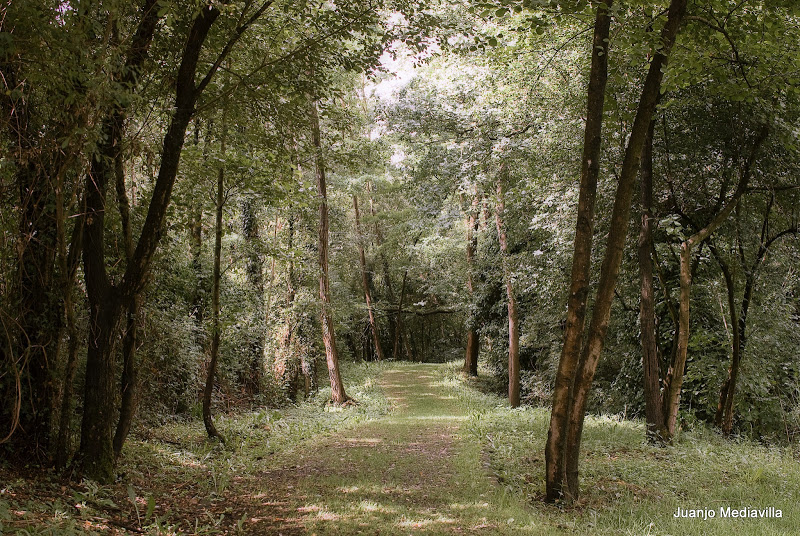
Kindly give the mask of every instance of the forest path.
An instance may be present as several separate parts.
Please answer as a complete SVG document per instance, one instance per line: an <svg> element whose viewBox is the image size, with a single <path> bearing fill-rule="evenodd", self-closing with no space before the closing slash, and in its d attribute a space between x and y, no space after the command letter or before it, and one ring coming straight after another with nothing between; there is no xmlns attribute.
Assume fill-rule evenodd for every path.
<svg viewBox="0 0 800 536"><path fill-rule="evenodd" d="M375 420L307 444L295 453L284 467L262 475L263 496L274 500L262 500L263 518L251 517L244 531L254 534L465 534L520 534L522 506L507 498L493 482L481 463L480 446L465 440L459 432L468 415L458 397L458 387L447 383L441 365L400 365L381 374L380 383L393 408L389 413Z"/></svg>

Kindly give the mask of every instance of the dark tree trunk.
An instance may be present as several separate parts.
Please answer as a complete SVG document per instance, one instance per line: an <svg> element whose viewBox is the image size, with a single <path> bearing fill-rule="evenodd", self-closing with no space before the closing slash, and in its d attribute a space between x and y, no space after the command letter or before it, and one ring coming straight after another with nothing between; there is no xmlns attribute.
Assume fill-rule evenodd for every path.
<svg viewBox="0 0 800 536"><path fill-rule="evenodd" d="M335 337L328 266L329 221L325 167L322 151L320 128L316 102L311 102L310 113L312 132L312 141L315 152L314 160L317 191L319 198L319 213L318 254L320 270L319 287L321 306L321 316L322 334L325 350L331 388L331 401L335 404L344 404L348 400L341 377L339 367L339 361Z"/></svg>
<svg viewBox="0 0 800 536"><path fill-rule="evenodd" d="M564 497L567 492L566 483L566 434L572 387L578 362L578 357L582 343L589 286L594 222L594 209L600 165L602 123L608 64L608 40L611 18L608 11L614 0L610 0L597 8L592 48L592 56L587 97L587 115L585 127L576 230L564 341L555 380L552 410L545 452L546 464L546 501L553 502Z"/></svg>
<svg viewBox="0 0 800 536"><path fill-rule="evenodd" d="M709 239L709 246L721 269L726 283L727 297L731 322L732 340L732 349L731 364L725 381L721 389L719 402L715 415L715 425L722 429L725 415L728 408L728 400L732 399L732 395L729 399L729 392L731 385L731 380L736 378L740 361L740 352L742 348L740 338L741 333L737 307L735 296L735 280L727 263L718 251L713 242Z"/></svg>
<svg viewBox="0 0 800 536"><path fill-rule="evenodd" d="M357 197L353 194L353 201L355 220L356 239L358 243L359 261L362 283L369 320L370 329L378 361L384 361L384 356L383 349L381 343L372 304L372 298L367 270L363 239L361 231L360 218Z"/></svg>
<svg viewBox="0 0 800 536"><path fill-rule="evenodd" d="M86 182L87 203L84 236L84 269L90 310L85 392L80 451L86 476L104 483L112 481L114 460L112 441L114 409L114 344L124 308L122 304L143 290L151 261L161 236L187 128L194 112L194 104L199 93L194 81L200 50L213 23L220 14L216 7L202 10L191 27L177 75L175 108L163 143L161 163L143 229L131 260L119 287L111 286L106 272L103 231L107 184L113 175L111 168L120 145L123 116L121 110L116 110L103 121L103 139ZM158 18L154 0L146 0L140 25L133 39L127 62L125 85L133 88L139 68L146 56Z"/></svg>
<svg viewBox="0 0 800 536"><path fill-rule="evenodd" d="M80 452L84 471L89 478L105 483L113 480L114 454L112 435L116 405L115 378L116 362L114 349L122 313L124 309L119 289L112 285L107 274L105 260L104 226L108 183L114 179L114 165L120 145L124 118L119 112L104 121L102 142L86 179L86 208L83 255L85 280L89 307L89 328Z"/></svg>
<svg viewBox="0 0 800 536"><path fill-rule="evenodd" d="M503 185L507 171L504 163L499 173L497 180L497 188L496 223L501 252L504 278L507 292L508 327L509 331L508 360L509 383L508 394L509 402L512 408L520 407L520 373L519 350L519 329L517 309L509 258L506 232L504 224L505 210Z"/></svg>
<svg viewBox="0 0 800 536"><path fill-rule="evenodd" d="M408 271L407 268L404 272L401 288L401 292L396 318L397 318L394 335L393 354L393 359L397 359L399 354L403 327L403 308L406 289Z"/></svg>
<svg viewBox="0 0 800 536"><path fill-rule="evenodd" d="M653 157L652 152L655 121L651 121L642 153L640 177L641 183L641 221L637 252L640 275L640 309L639 314L644 378L645 412L648 441L660 444L666 436L665 423L663 415L663 402L660 390L660 377L659 358L656 333L654 288L653 279L653 263L651 252L654 246L652 237L653 207Z"/></svg>
<svg viewBox="0 0 800 536"><path fill-rule="evenodd" d="M76 314L74 300L74 292L76 275L81 256L83 237L83 215L78 218L74 225L68 251L65 235L66 220L64 212L63 183L61 180L56 203L58 230L58 249L59 267L61 274L62 298L68 343L67 348L67 357L63 373L58 428L54 451L56 468L60 470L66 466L72 454L72 439L74 379L78 364L79 334L76 324ZM81 200L78 204L80 214L86 213Z"/></svg>
<svg viewBox="0 0 800 536"><path fill-rule="evenodd" d="M121 401L119 417L113 441L113 445L115 456L119 456L132 424L138 404L138 365L136 361L136 354L138 343L138 319L142 301L142 292L135 292L128 301L125 322L125 329L123 339L123 367L121 379ZM130 215L130 204L127 194L122 151L116 150L114 157L117 201L122 227L126 263L130 263L133 255L133 242Z"/></svg>
<svg viewBox="0 0 800 536"><path fill-rule="evenodd" d="M741 362L744 355L747 338L746 332L749 307L752 301L757 273L763 261L770 246L777 240L785 235L798 233L796 224L769 237L769 221L774 199L774 193L772 193L766 208L762 224L759 246L754 259L748 266L741 243L739 244L740 258L745 275L745 284L740 309L738 315L735 300L735 283L732 272L722 257L710 241L712 252L719 263L725 277L733 336L731 364L726 378L721 389L718 406L715 416L715 423L722 431L724 435L729 436L733 429L734 407L734 398Z"/></svg>

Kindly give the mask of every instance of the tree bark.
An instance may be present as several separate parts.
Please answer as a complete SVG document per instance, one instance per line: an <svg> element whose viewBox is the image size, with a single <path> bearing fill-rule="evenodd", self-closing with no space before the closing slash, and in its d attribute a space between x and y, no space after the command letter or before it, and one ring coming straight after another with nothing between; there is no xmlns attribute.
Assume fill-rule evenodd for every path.
<svg viewBox="0 0 800 536"><path fill-rule="evenodd" d="M297 321L294 309L295 293L295 277L293 252L294 228L294 216L290 214L287 220L288 224L287 248L290 254L287 270L286 305L288 316L280 334L279 347L273 365L273 374L278 385L286 397L293 400L292 393L292 349Z"/></svg>
<svg viewBox="0 0 800 536"><path fill-rule="evenodd" d="M396 360L399 354L403 329L403 308L406 289L408 271L407 268L404 272L401 288L400 298L396 316L397 320L395 328L393 350L393 359ZM407 357L410 358L406 342Z"/></svg>
<svg viewBox="0 0 800 536"><path fill-rule="evenodd" d="M138 343L138 319L142 301L142 292L135 292L128 301L125 321L126 325L123 338L123 367L120 386L121 398L120 412L116 429L113 440L114 453L116 457L120 455L134 418L138 404L138 365L136 361L136 354ZM127 193L124 169L124 162L121 150L117 150L114 157L114 169L116 188L117 202L122 228L126 263L130 263L133 255L133 242L130 215L130 203Z"/></svg>
<svg viewBox="0 0 800 536"><path fill-rule="evenodd" d="M504 163L497 177L497 200L495 217L502 258L503 271L507 294L508 326L509 334L508 357L508 368L509 380L508 395L509 403L512 408L520 407L520 373L519 350L519 334L518 315L509 258L506 231L504 225L505 209L503 185L508 171Z"/></svg>
<svg viewBox="0 0 800 536"><path fill-rule="evenodd" d="M251 339L249 347L249 374L242 380L248 393L255 396L260 390L263 368L265 341L265 326L261 324L261 320L265 318L264 281L261 258L259 251L260 226L253 205L252 199L248 198L242 202L242 229L247 245L247 277L255 297L255 307L257 320L256 333L251 335Z"/></svg>
<svg viewBox="0 0 800 536"><path fill-rule="evenodd" d="M653 57L644 84L625 154L611 218L610 231L600 274L597 293L585 343L576 364L575 357L578 347L567 359L566 371L575 363L575 376L570 390L568 377L562 379L560 362L551 426L551 432L557 427L560 444L555 445L555 452L549 449L547 481L558 481L560 476L560 484L548 486L548 498L554 500L562 495L567 502L573 502L579 495L578 472L580 444L588 396L606 335L615 286L627 232L629 211L645 139L657 102L664 67L678 31L686 6L686 0L673 0L670 5L666 24L662 30L660 47ZM557 461L557 454L561 456L564 472L559 476ZM577 343L581 339L578 333L575 337ZM578 239L576 235L576 250L578 246ZM548 446L552 443L549 437Z"/></svg>
<svg viewBox="0 0 800 536"><path fill-rule="evenodd" d="M117 109L102 122L104 135L86 182L87 203L84 236L84 271L90 310L85 390L80 452L86 477L105 483L112 481L114 461L112 438L114 407L114 346L123 309L123 303L143 289L152 259L161 236L187 128L194 112L194 105L199 94L195 85L195 77L201 48L212 25L220 13L215 7L202 10L190 29L177 76L175 108L163 143L161 164L143 229L132 258L119 286L111 286L106 272L103 236L107 185L112 175L110 168L121 139L123 109ZM154 0L146 0L141 21L133 40L127 62L127 87L134 88L139 68L145 59L158 19Z"/></svg>
<svg viewBox="0 0 800 536"><path fill-rule="evenodd" d="M565 444L568 414L573 383L582 341L589 287L594 221L594 209L600 166L599 160L602 141L602 124L608 65L608 41L611 17L608 11L614 0L608 0L605 4L597 6L592 48L592 56L587 97L587 115L585 127L579 194L578 210L564 341L555 380L552 410L545 452L546 464L546 502L552 502L564 498L567 491L566 484Z"/></svg>
<svg viewBox="0 0 800 536"><path fill-rule="evenodd" d="M384 361L384 354L380 339L372 304L372 299L370 291L369 278L367 271L363 239L360 223L360 214L358 204L357 196L353 194L353 201L355 220L356 239L358 243L359 259L362 283L368 315L370 328L378 361Z"/></svg>
<svg viewBox="0 0 800 536"><path fill-rule="evenodd" d="M687 0L671 0L667 20L661 34L661 47L651 61L626 149L612 213L609 233L586 343L581 354L574 386L567 438L567 483L572 497L577 498L579 490L578 471L580 444L588 396L603 347L608 327L616 282L628 229L630 207L635 187L635 180L639 171L641 155L660 93L661 83L671 49L675 41L686 7Z"/></svg>
<svg viewBox="0 0 800 536"><path fill-rule="evenodd" d="M651 252L654 246L652 237L653 205L653 158L652 154L654 127L655 122L651 121L642 153L640 177L641 183L641 220L637 254L640 273L640 308L639 312L643 367L643 375L645 402L645 413L648 441L659 445L666 436L662 397L660 389L660 374L655 317L655 306L653 276L653 263Z"/></svg>
<svg viewBox="0 0 800 536"><path fill-rule="evenodd" d="M794 225L777 233L772 236L768 236L770 214L774 200L774 193L770 198L765 211L760 238L759 247L752 262L748 265L740 242L740 255L745 275L745 284L739 313L735 301L735 281L728 265L714 246L713 242L709 241L712 252L719 263L725 279L730 312L732 335L732 356L726 379L722 386L715 418L715 423L727 437L732 433L734 413L734 398L741 362L744 355L747 338L746 330L749 308L755 287L756 276L770 246L781 237L791 233L797 234L797 227Z"/></svg>
<svg viewBox="0 0 800 536"><path fill-rule="evenodd" d="M325 167L322 151L319 120L316 101L312 100L310 107L310 115L312 131L312 142L315 152L314 156L316 183L319 200L318 257L320 270L319 287L319 292L321 304L321 316L322 334L325 350L331 388L331 402L340 405L349 400L345 392L339 368L339 360L336 344L331 299L330 282L328 272L329 219Z"/></svg>

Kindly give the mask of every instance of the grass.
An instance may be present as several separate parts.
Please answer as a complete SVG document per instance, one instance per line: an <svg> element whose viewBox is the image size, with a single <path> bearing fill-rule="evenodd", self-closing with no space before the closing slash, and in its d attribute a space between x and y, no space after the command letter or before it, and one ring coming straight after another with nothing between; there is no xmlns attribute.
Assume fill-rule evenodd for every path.
<svg viewBox="0 0 800 536"><path fill-rule="evenodd" d="M460 391L463 402L471 409L465 428L472 440L483 444L493 473L510 494L524 498L539 519L553 530L544 533L597 534L620 535L792 535L800 533L800 466L796 451L790 448L768 447L746 440L727 440L702 425L681 434L675 445L664 448L650 446L644 440L644 423L611 416L587 416L582 443L581 498L575 506L567 509L544 505L541 501L544 489L544 450L550 410L543 408L510 409L497 397L463 387ZM719 508L770 507L782 510L783 518L741 519L720 519ZM705 520L672 517L678 507L685 509L713 508L717 518ZM449 376L457 378L458 372L451 366Z"/></svg>
<svg viewBox="0 0 800 536"><path fill-rule="evenodd" d="M568 508L543 504L544 445L550 411L540 408L509 409L503 399L479 391L474 380L464 380L457 365L388 364L346 365L344 372L348 393L359 401L357 406L344 409L326 408L327 391L298 406L219 416L216 424L227 439L226 445L206 440L201 422L171 423L131 438L119 466L120 480L115 485L75 484L51 473L0 467L0 533L35 534L320 534L478 534L721 535L787 535L800 533L800 514L795 504L800 496L800 463L791 448L768 447L744 440L726 440L701 425L681 434L675 445L661 449L645 443L642 423L611 416L587 417L582 450L580 502ZM781 519L719 519L719 507L781 508ZM673 518L676 508L716 510L718 518L706 520Z"/></svg>

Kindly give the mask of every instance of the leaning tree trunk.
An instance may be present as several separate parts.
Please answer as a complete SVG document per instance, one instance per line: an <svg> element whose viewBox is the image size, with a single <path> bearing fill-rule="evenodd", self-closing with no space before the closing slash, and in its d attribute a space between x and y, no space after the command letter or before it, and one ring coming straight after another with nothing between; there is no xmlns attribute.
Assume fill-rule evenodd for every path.
<svg viewBox="0 0 800 536"><path fill-rule="evenodd" d="M668 372L665 384L664 397L666 426L669 440L674 437L677 427L677 419L680 403L681 388L685 370L689 338L689 310L692 274L691 269L691 257L693 248L707 239L728 217L745 191L749 181L753 164L756 158L761 145L768 135L768 127L763 127L757 135L752 148L741 175L735 192L724 208L719 212L707 226L696 233L682 243L680 253L680 284L678 338L677 352Z"/></svg>
<svg viewBox="0 0 800 536"><path fill-rule="evenodd" d="M669 8L667 21L661 33L661 46L653 57L645 80L625 153L611 217L610 228L586 340L577 365L568 415L565 446L567 498L569 502L576 500L579 494L578 470L581 439L589 393L602 351L608 327L616 282L628 229L629 213L640 164L641 154L660 92L663 73L685 11L687 0L673 0Z"/></svg>
<svg viewBox="0 0 800 536"><path fill-rule="evenodd" d="M608 0L605 5L598 6L596 16L592 48L592 56L587 97L587 115L585 129L579 193L578 210L564 341L555 380L552 409L545 454L546 462L546 501L553 502L562 498L567 493L565 449L567 422L573 383L582 341L589 287L594 221L594 209L600 166L602 124L608 65L608 40L611 18L608 11L614 0Z"/></svg>
<svg viewBox="0 0 800 536"><path fill-rule="evenodd" d="M513 409L520 405L520 373L519 350L519 327L516 301L514 291L507 244L507 236L504 224L505 210L503 184L507 171L504 163L499 173L497 180L497 201L495 217L502 258L503 272L507 292L508 326L509 331L508 364L509 384L508 395L510 405Z"/></svg>
<svg viewBox="0 0 800 536"><path fill-rule="evenodd" d="M321 304L321 317L322 333L325 350L331 388L331 401L335 404L343 404L348 401L340 373L338 354L336 344L331 299L330 282L328 273L329 221L325 166L322 152L320 128L316 102L312 101L310 108L310 113L312 132L312 141L315 151L314 160L317 191L319 199L318 256L320 269L319 292Z"/></svg>

